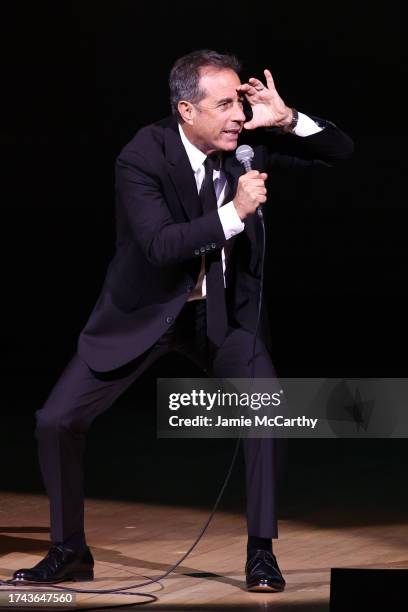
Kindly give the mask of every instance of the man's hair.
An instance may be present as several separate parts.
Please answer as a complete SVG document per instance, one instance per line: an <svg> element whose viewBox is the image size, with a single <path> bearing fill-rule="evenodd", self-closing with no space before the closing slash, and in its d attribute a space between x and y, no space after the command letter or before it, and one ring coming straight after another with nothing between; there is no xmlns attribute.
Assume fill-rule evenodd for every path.
<svg viewBox="0 0 408 612"><path fill-rule="evenodd" d="M181 117L178 111L178 101L185 100L193 103L197 103L207 95L199 86L200 76L200 70L204 67L213 67L220 70L225 69L230 69L239 74L241 67L240 63L234 55L226 54L221 54L215 51L203 49L194 51L176 60L170 72L169 78L170 98L172 113L176 115L179 121L181 121Z"/></svg>

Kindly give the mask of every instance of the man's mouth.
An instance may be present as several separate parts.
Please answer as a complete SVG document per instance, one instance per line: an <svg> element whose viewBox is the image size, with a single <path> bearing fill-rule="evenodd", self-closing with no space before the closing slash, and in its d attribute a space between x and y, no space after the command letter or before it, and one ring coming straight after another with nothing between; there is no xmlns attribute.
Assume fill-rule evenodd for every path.
<svg viewBox="0 0 408 612"><path fill-rule="evenodd" d="M223 130L224 134L225 133L236 135L239 135L240 131L240 129L232 129L228 130Z"/></svg>

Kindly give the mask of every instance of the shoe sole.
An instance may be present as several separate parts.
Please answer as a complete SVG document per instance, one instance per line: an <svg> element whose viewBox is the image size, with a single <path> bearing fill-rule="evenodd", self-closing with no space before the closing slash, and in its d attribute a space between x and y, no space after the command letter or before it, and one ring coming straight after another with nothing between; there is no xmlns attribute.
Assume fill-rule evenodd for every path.
<svg viewBox="0 0 408 612"><path fill-rule="evenodd" d="M28 584L32 585L39 584L57 584L63 582L85 582L94 580L94 571L89 571L87 572L75 573L70 576L64 577L60 579L56 579L51 581L39 581L17 580L13 580L13 585L24 584Z"/></svg>
<svg viewBox="0 0 408 612"><path fill-rule="evenodd" d="M264 585L255 585L246 589L250 592L281 592L283 591L285 587L284 586L280 587L276 587Z"/></svg>

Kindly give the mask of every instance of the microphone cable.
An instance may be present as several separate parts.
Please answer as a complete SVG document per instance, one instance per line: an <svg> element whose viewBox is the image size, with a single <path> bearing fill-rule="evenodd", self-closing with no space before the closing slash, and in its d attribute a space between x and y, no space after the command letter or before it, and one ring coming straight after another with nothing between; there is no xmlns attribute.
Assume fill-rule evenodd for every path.
<svg viewBox="0 0 408 612"><path fill-rule="evenodd" d="M255 355L256 347L256 342L258 334L262 308L263 296L264 272L264 268L266 245L266 235L264 219L263 212L260 205L259 207L258 205L257 212L260 223L262 231L262 239L261 262L261 266L259 284L258 311L256 324L253 339L251 375L252 381L254 378Z"/></svg>

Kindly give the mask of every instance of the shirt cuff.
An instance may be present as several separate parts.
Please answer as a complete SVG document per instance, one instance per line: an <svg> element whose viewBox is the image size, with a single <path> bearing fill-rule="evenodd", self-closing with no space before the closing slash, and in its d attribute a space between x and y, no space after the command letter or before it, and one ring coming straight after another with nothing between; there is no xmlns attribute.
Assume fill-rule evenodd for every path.
<svg viewBox="0 0 408 612"><path fill-rule="evenodd" d="M226 240L228 240L232 237L240 233L245 229L245 225L241 220L235 208L233 201L230 201L218 209L218 212Z"/></svg>
<svg viewBox="0 0 408 612"><path fill-rule="evenodd" d="M319 127L316 122L306 115L300 112L298 114L298 122L293 132L296 136L304 137L320 132L323 128Z"/></svg>

